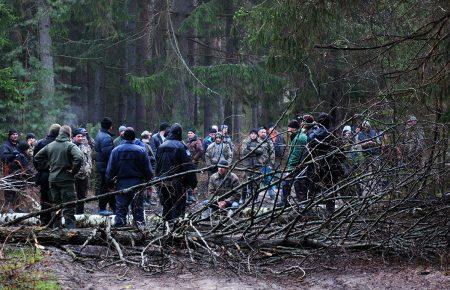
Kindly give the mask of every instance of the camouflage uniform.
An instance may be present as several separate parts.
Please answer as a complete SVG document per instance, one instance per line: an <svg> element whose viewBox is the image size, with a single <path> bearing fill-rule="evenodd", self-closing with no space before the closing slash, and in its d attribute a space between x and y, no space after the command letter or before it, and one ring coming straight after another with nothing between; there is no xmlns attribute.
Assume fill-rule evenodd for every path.
<svg viewBox="0 0 450 290"><path fill-rule="evenodd" d="M262 167L264 163L266 158L263 154L267 151L262 145L260 141L257 139L252 140L251 138L248 138L243 141L242 149L242 153L243 157L248 156L244 160L244 164L247 168L252 170L259 171ZM243 189L242 196L243 201L245 200L249 192L252 196L257 185L256 181L248 183ZM247 181L258 176L255 173L245 172L244 178Z"/></svg>
<svg viewBox="0 0 450 290"><path fill-rule="evenodd" d="M208 193L211 196L215 195L218 199L218 201L223 201L224 199L227 203L227 207L231 206L232 202L238 202L241 197L240 193L237 190L233 192L226 196L222 196L239 185L239 179L236 174L232 173L226 174L227 175L222 175L217 172L211 176L209 180Z"/></svg>
<svg viewBox="0 0 450 290"><path fill-rule="evenodd" d="M86 198L87 193L89 185L89 175L91 174L92 166L92 150L89 145L83 143L81 144L76 144L82 153L84 162L79 171L75 176L75 189L78 200ZM76 214L84 214L84 203L80 203L76 205Z"/></svg>
<svg viewBox="0 0 450 290"><path fill-rule="evenodd" d="M215 165L217 165L220 160L222 159L226 160L230 164L231 164L233 155L232 151L229 145L230 144L222 143L218 144L214 142L214 143L210 144L207 149L205 154L207 167L208 166Z"/></svg>

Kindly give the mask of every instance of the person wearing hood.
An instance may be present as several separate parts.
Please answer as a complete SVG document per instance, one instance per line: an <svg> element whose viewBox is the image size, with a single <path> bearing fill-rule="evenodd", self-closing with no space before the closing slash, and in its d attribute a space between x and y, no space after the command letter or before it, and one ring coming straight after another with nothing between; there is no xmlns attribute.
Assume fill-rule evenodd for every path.
<svg viewBox="0 0 450 290"><path fill-rule="evenodd" d="M77 146L71 142L72 132L70 126L65 125L60 128L59 134L55 141L46 146L38 152L34 158L35 163L39 169L44 168L49 168L49 181L52 200L53 205L57 205L76 200L76 196L74 188L75 176L83 165L83 154ZM63 213L65 221L65 228L72 229L76 227L75 214L75 206L64 208ZM62 223L58 217L55 221L55 225L58 226Z"/></svg>
<svg viewBox="0 0 450 290"><path fill-rule="evenodd" d="M166 141L160 145L156 154L156 168L155 172L157 177L162 178L182 173L186 174L166 180L160 186L160 198L163 209L163 220L168 221L184 216L186 204L186 197L185 188L195 189L197 185L197 178L194 172L186 173L187 172L196 169L192 161L188 147L182 141L182 126L176 123L171 126L170 132Z"/></svg>
<svg viewBox="0 0 450 290"><path fill-rule="evenodd" d="M36 184L40 186L40 197L41 211L52 207L51 196L49 184L49 171L48 167L39 168L35 163L35 167L38 171L36 177ZM59 133L61 126L58 124L52 124L49 129L48 134L44 139L39 140L34 148L33 152L33 156L36 156L39 151L46 146L55 140ZM40 220L42 225L47 225L51 220L51 213L44 213L40 215Z"/></svg>
<svg viewBox="0 0 450 290"><path fill-rule="evenodd" d="M19 136L18 131L14 130L10 130L8 133L8 138L3 144L0 149L0 161L2 162L3 168L3 176L5 176L9 175L10 171L11 162L13 161L15 157L18 153L17 147L19 142Z"/></svg>
<svg viewBox="0 0 450 290"><path fill-rule="evenodd" d="M95 139L96 164L97 166L97 184L96 195L98 196L104 194L108 191L105 175L106 169L110 156L112 149L113 151L114 146L112 137L115 135L111 133L112 129L112 122L110 118L106 117L101 121L101 128L98 133ZM112 215L115 210L115 196L110 196L108 197L103 197L99 198L99 209L98 214L103 215ZM111 211L106 210L108 204L111 210Z"/></svg>
<svg viewBox="0 0 450 290"><path fill-rule="evenodd" d="M28 148L27 153L30 158L33 157L34 148L36 144L36 138L35 134L31 133L27 133L26 137L26 141L29 146L29 150Z"/></svg>
<svg viewBox="0 0 450 290"><path fill-rule="evenodd" d="M135 144L136 137L133 129L129 127L125 131L123 135L125 143L113 149L108 164L105 176L109 185L116 179L116 184L117 190L122 190L147 182L153 177L153 173L148 155L145 149L141 146ZM116 195L116 200L115 223L115 227L121 227L127 225L127 220L128 208L131 206L134 222L137 226L145 224L144 215L144 194L140 191L132 191Z"/></svg>
<svg viewBox="0 0 450 290"><path fill-rule="evenodd" d="M366 120L361 123L361 129L356 136L356 143L361 146L364 156L372 156L379 155L381 143L380 138L377 133L372 127L369 121Z"/></svg>

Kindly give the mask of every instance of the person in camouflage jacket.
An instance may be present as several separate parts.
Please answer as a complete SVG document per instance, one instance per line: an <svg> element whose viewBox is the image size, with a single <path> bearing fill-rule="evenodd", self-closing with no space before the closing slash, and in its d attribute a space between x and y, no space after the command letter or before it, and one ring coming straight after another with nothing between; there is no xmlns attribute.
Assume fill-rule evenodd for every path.
<svg viewBox="0 0 450 290"><path fill-rule="evenodd" d="M209 145L207 149L205 154L206 162L207 166L216 165L218 164L220 160L225 159L230 165L233 157L233 153L229 145L225 143L223 143L223 139L221 133L217 133L215 138L215 142ZM216 168L213 172L217 172Z"/></svg>
<svg viewBox="0 0 450 290"><path fill-rule="evenodd" d="M218 207L222 209L231 207L235 208L239 206L239 201L241 197L238 190L233 191L235 192L227 193L239 186L240 183L237 175L233 173L228 173L228 169L229 163L225 160L221 160L218 165L218 172L212 175L209 180L208 193L211 197L214 196L218 203Z"/></svg>
<svg viewBox="0 0 450 290"><path fill-rule="evenodd" d="M85 143L86 134L86 130L83 128L79 128L74 131L74 136L73 141L75 145L79 148L82 153L84 162L79 171L75 176L75 189L78 200L86 198L87 193L89 185L89 177L91 173L92 167L92 151L89 145ZM84 214L84 202L76 205L76 214Z"/></svg>

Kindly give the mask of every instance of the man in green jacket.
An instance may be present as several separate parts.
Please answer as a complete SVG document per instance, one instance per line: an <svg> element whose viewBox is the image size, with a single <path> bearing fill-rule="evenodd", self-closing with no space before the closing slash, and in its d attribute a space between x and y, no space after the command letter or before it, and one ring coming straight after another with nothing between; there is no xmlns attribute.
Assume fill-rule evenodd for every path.
<svg viewBox="0 0 450 290"><path fill-rule="evenodd" d="M77 146L71 142L71 138L72 132L69 126L65 125L60 128L59 134L55 141L49 144L39 151L34 158L35 163L39 169L49 168L49 180L52 203L56 205L76 200L76 197L74 188L75 176L78 172L83 164L83 154ZM69 207L64 210L63 214L66 228L71 229L75 228L75 207ZM60 220L56 220L55 225L60 226Z"/></svg>
<svg viewBox="0 0 450 290"><path fill-rule="evenodd" d="M307 199L308 184L308 170L301 179L296 179L296 177L304 167L300 166L308 154L307 150L308 136L308 132L313 128L314 120L313 116L309 115L305 115L302 117L303 121L300 128L298 122L291 122L288 126L288 131L292 134L296 134L290 145L290 150L287 163L287 169L290 173L282 183L282 199L278 206L284 206L290 193L293 184L296 193L297 199L301 202Z"/></svg>

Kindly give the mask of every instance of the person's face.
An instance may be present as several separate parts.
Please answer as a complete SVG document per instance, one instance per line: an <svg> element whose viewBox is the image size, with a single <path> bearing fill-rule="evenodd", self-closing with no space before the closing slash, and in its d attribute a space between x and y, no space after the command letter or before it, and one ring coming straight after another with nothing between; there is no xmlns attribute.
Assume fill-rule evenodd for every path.
<svg viewBox="0 0 450 290"><path fill-rule="evenodd" d="M228 171L228 168L220 167L218 167L218 173L221 175L226 175Z"/></svg>
<svg viewBox="0 0 450 290"><path fill-rule="evenodd" d="M193 139L195 136L195 134L193 132L189 131L188 133L188 137L189 139Z"/></svg>
<svg viewBox="0 0 450 290"><path fill-rule="evenodd" d="M10 136L10 140L14 142L17 142L19 137L18 133L14 133Z"/></svg>
<svg viewBox="0 0 450 290"><path fill-rule="evenodd" d="M120 136L124 137L123 136L125 131L121 131L119 132Z"/></svg>
<svg viewBox="0 0 450 290"><path fill-rule="evenodd" d="M267 131L264 129L262 129L258 131L259 138L261 139L265 139L267 135Z"/></svg>
<svg viewBox="0 0 450 290"><path fill-rule="evenodd" d="M228 128L224 128L222 132L224 133L222 134L227 134L228 132Z"/></svg>
<svg viewBox="0 0 450 290"><path fill-rule="evenodd" d="M32 138L28 139L27 143L31 146L34 146L36 142L36 139L35 138Z"/></svg>
<svg viewBox="0 0 450 290"><path fill-rule="evenodd" d="M255 140L256 139L258 135L254 132L250 133L250 136L251 140Z"/></svg>
<svg viewBox="0 0 450 290"><path fill-rule="evenodd" d="M345 131L344 133L344 137L348 139L351 139L352 136L350 135L352 135L351 132L352 131Z"/></svg>
<svg viewBox="0 0 450 290"><path fill-rule="evenodd" d="M222 139L220 138L215 138L215 140L216 144L220 144L222 141Z"/></svg>
<svg viewBox="0 0 450 290"><path fill-rule="evenodd" d="M297 132L297 128L288 127L288 132L292 134Z"/></svg>
<svg viewBox="0 0 450 290"><path fill-rule="evenodd" d="M213 139L215 139L216 134L214 133L210 133L209 136Z"/></svg>
<svg viewBox="0 0 450 290"><path fill-rule="evenodd" d="M407 126L410 127L414 126L418 123L417 122L416 120L411 120L407 121Z"/></svg>
<svg viewBox="0 0 450 290"><path fill-rule="evenodd" d="M80 144L83 142L85 137L84 138L83 134L77 134L74 138L75 143Z"/></svg>

